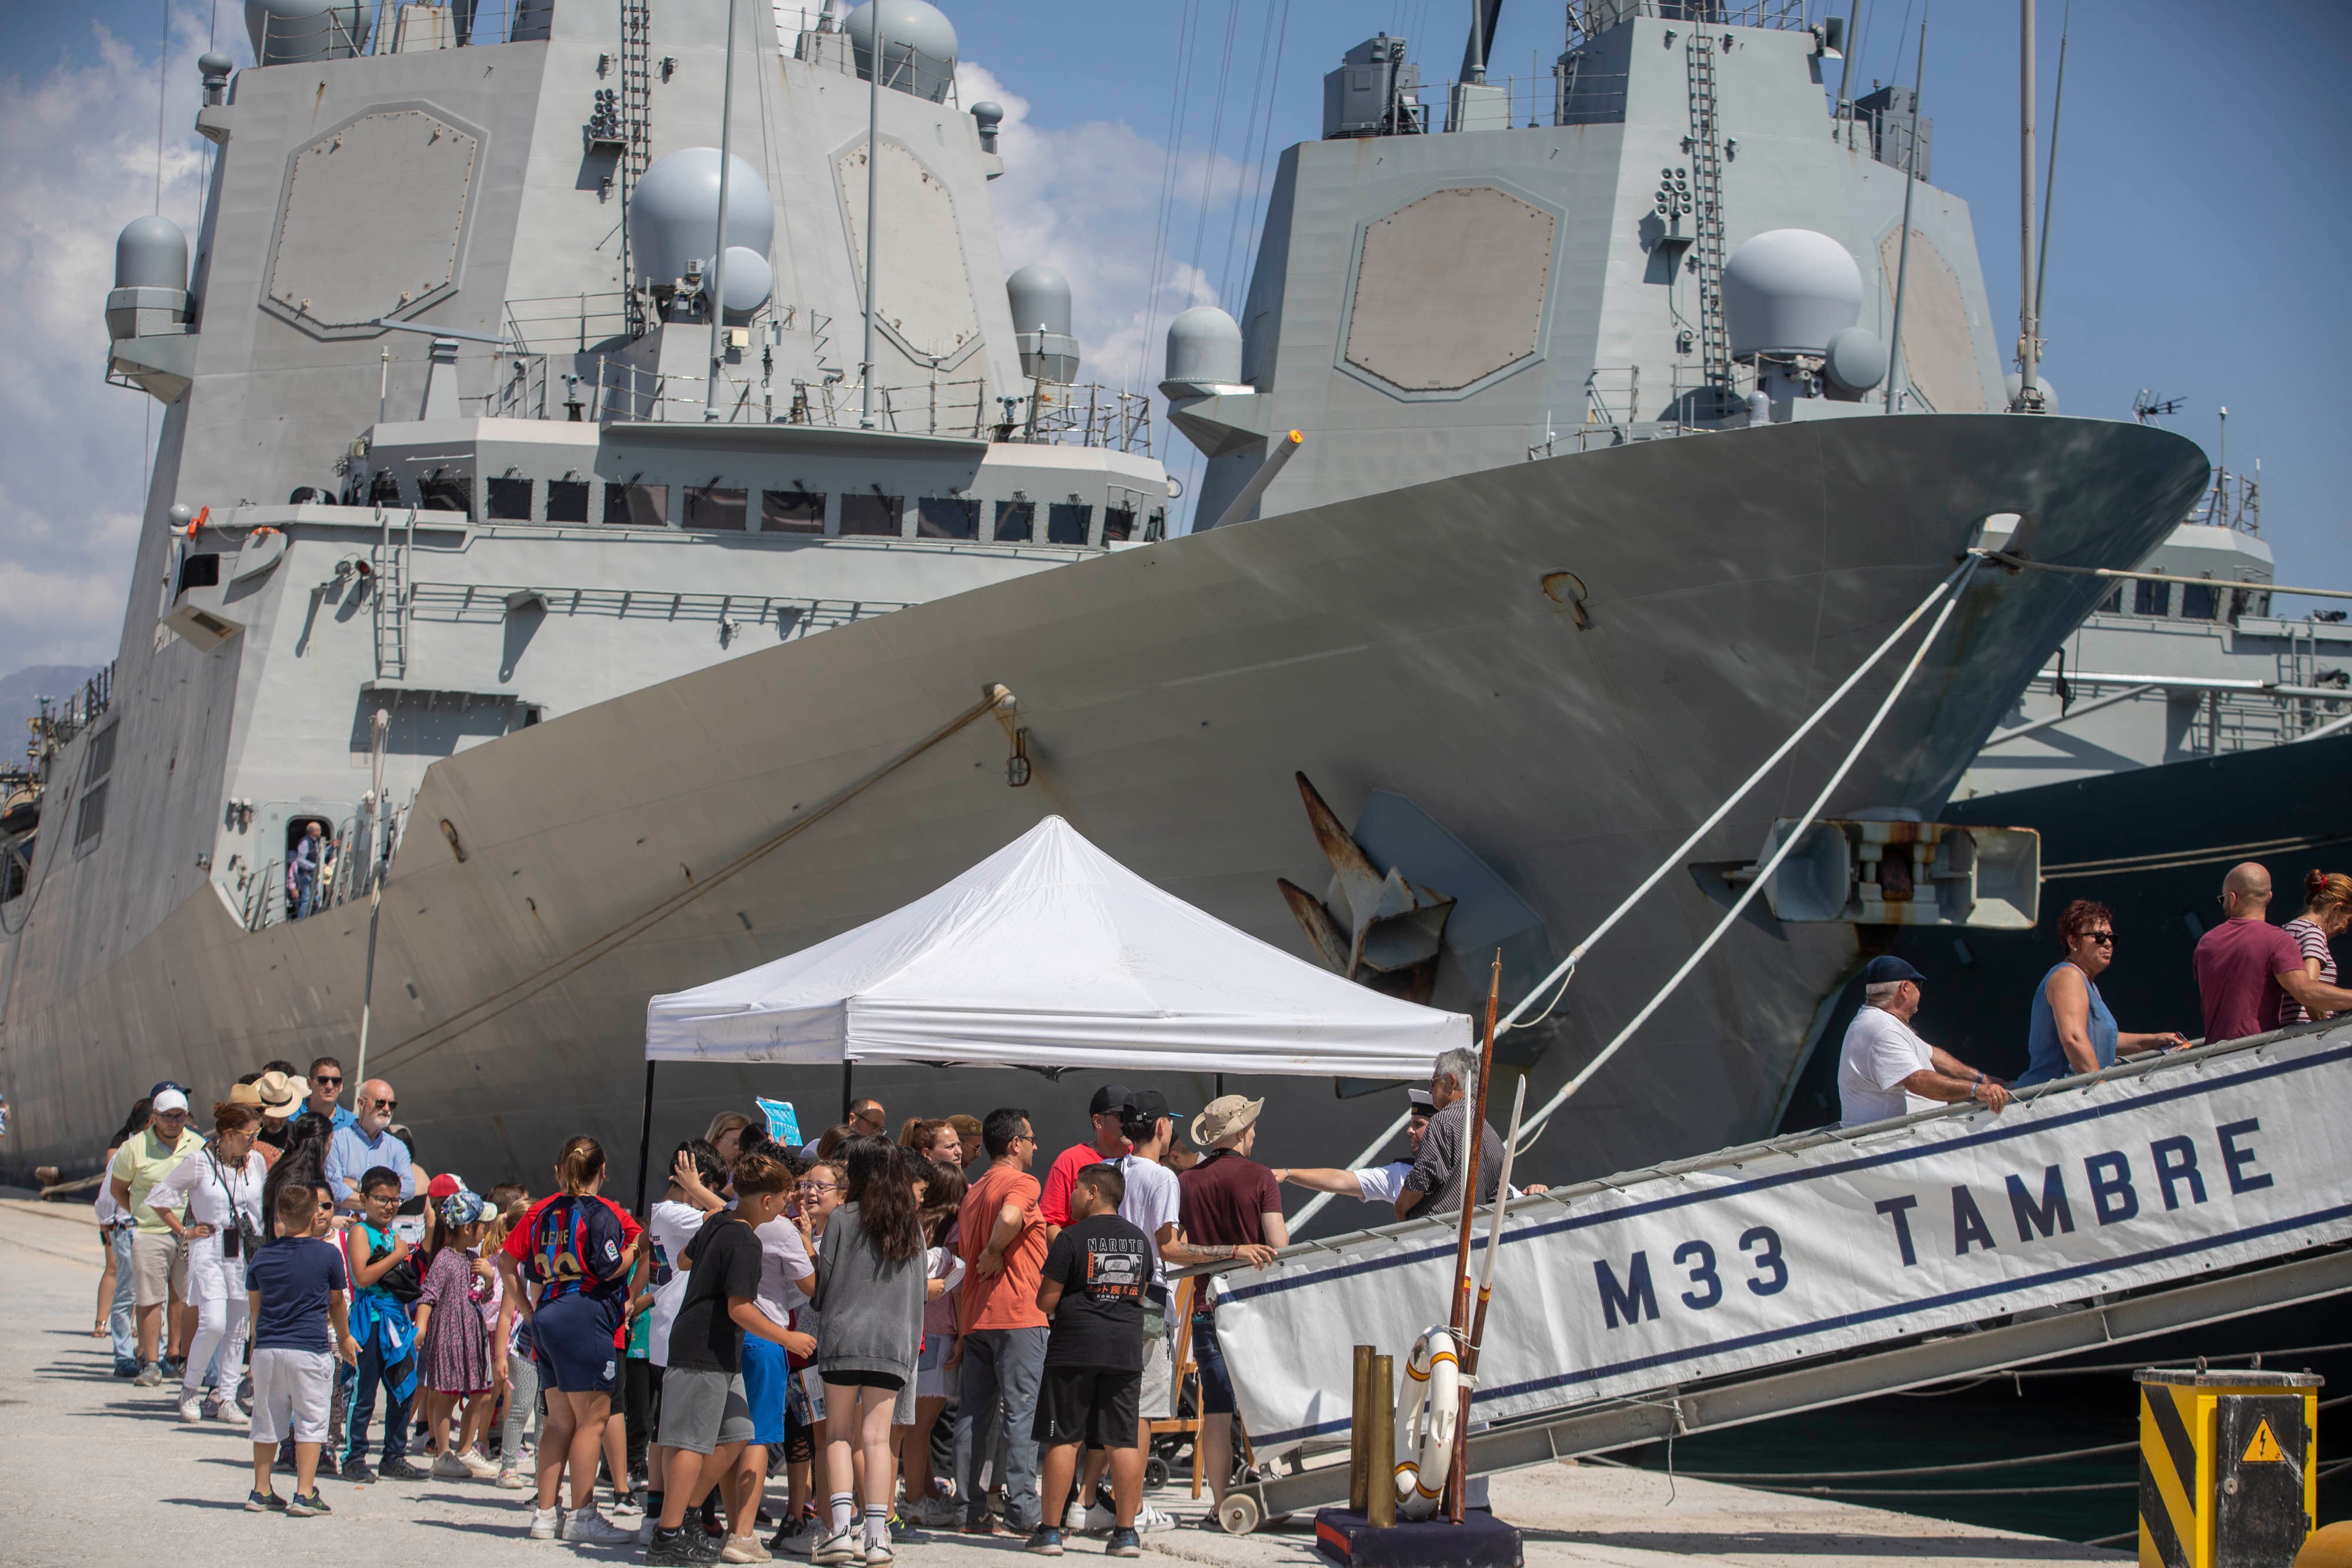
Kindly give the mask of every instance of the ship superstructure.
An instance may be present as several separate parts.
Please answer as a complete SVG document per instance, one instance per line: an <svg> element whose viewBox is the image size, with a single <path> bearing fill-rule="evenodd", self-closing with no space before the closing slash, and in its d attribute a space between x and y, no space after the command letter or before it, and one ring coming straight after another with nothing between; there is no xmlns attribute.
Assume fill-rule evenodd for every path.
<svg viewBox="0 0 2352 1568"><path fill-rule="evenodd" d="M1424 103L1401 40L1372 40L1338 72L1328 138L1285 153L1243 318L1188 311L1170 331L1169 419L1213 457L1192 536L1160 538L1168 491L1137 400L1076 386L1066 291L1034 270L1003 276L986 214L992 110L950 102L951 28L917 0L793 23L745 5L727 124L725 0L541 5L362 37L357 6L269 0L255 67L220 78L199 127L221 144L193 272L176 285L168 235L126 235L113 369L169 404L115 683L49 758L37 852L5 915L0 1071L19 1119L8 1160L77 1165L159 1070L201 1084L325 1048L351 1060L372 994L371 1056L429 1152L475 1176L538 1168L567 1132L635 1145L646 999L800 948L924 894L1053 811L1153 882L1249 932L1455 1007L1499 946L1515 989L1546 971L1996 527L2044 559L2118 566L2153 547L2203 483L2196 449L2167 432L2008 410L1965 205L1919 183L1906 251L1898 230L1921 123L1824 99L1819 72L1837 42L1792 6L1585 5L1534 118L1480 70ZM1758 907L1546 1137L1545 1174L1614 1169L1738 1141L1778 1118L1823 993L1856 958L1851 926L1775 920ZM1983 737L2101 590L2087 579L1981 572L1831 807L1842 818L1932 819ZM1637 1010L1720 913L1721 865L1753 853L1856 743L1882 671L1639 906L1544 1027L1514 1033L1510 1063L1546 1094ZM857 1080L901 1114L1011 1103L1076 1118L1089 1084L906 1071ZM1392 1118L1385 1096L1274 1083L1292 1159L1336 1163ZM710 1067L664 1082L661 1138L761 1092L802 1098L811 1125L844 1084ZM285 855L312 820L343 850L322 911L287 920ZM396 823L378 923L361 899ZM1338 897L1366 869L1402 904Z"/></svg>

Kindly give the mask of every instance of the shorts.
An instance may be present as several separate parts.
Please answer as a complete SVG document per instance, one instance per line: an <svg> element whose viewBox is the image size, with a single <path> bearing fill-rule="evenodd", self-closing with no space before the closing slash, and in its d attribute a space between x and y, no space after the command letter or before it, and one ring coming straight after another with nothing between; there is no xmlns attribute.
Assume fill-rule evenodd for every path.
<svg viewBox="0 0 2352 1568"><path fill-rule="evenodd" d="M136 1305L142 1309L163 1305L173 1295L184 1298L188 1266L188 1245L167 1232L142 1231L135 1232L132 1244L132 1267Z"/></svg>
<svg viewBox="0 0 2352 1568"><path fill-rule="evenodd" d="M892 1422L893 1426L912 1426L916 1418L915 1378L898 1372L835 1368L829 1370L820 1369L821 1381L828 1385L878 1389L896 1393ZM830 1413L831 1399L824 1396L819 1408Z"/></svg>
<svg viewBox="0 0 2352 1568"><path fill-rule="evenodd" d="M955 1398L957 1392L956 1385L957 1375L947 1372L944 1364L956 1341L953 1334L931 1333L927 1335L919 1359L916 1393L919 1398Z"/></svg>
<svg viewBox="0 0 2352 1568"><path fill-rule="evenodd" d="M741 1376L753 1427L750 1442L771 1447L783 1446L787 1437L785 1412L786 1394L790 1373L786 1353L780 1344L746 1333L740 1346Z"/></svg>
<svg viewBox="0 0 2352 1568"><path fill-rule="evenodd" d="M1133 1449L1138 1444L1139 1373L1081 1367L1066 1368L1048 1366L1044 1369L1031 1436L1039 1444L1059 1446L1081 1443L1089 1448Z"/></svg>
<svg viewBox="0 0 2352 1568"><path fill-rule="evenodd" d="M614 1339L624 1311L619 1299L601 1299L576 1292L541 1305L533 1316L534 1338L543 1388L571 1394L612 1394L616 1390L620 1354Z"/></svg>
<svg viewBox="0 0 2352 1568"><path fill-rule="evenodd" d="M664 1447L708 1456L719 1448L753 1441L753 1424L742 1374L671 1366L664 1378L662 1415L656 1440Z"/></svg>
<svg viewBox="0 0 2352 1568"><path fill-rule="evenodd" d="M1202 1414L1234 1414L1236 1407L1230 1376L1216 1335L1214 1318L1209 1314L1195 1314L1192 1323L1192 1354L1200 1376Z"/></svg>
<svg viewBox="0 0 2352 1568"><path fill-rule="evenodd" d="M254 1384L250 1434L253 1443L276 1445L289 1438L300 1443L325 1443L334 1381L335 1360L330 1353L286 1348L258 1348L251 1352L251 1373Z"/></svg>
<svg viewBox="0 0 2352 1568"><path fill-rule="evenodd" d="M1143 1341L1143 1364L1139 1376L1139 1412L1142 1419L1162 1419L1173 1414L1172 1348L1170 1334L1164 1332Z"/></svg>

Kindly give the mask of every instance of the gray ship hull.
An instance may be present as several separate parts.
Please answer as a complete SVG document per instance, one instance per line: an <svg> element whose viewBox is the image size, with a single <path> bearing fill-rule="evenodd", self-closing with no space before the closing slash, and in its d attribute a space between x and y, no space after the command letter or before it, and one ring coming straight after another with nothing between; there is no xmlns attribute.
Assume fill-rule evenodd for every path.
<svg viewBox="0 0 2352 1568"><path fill-rule="evenodd" d="M474 1180L541 1176L564 1134L593 1133L634 1176L646 999L799 949L920 895L1053 811L1150 880L1247 931L1305 954L1275 879L1320 887L1326 874L1292 780L1304 770L1346 818L1376 789L1404 795L1486 861L1543 916L1554 948L1571 946L1950 570L1989 513L2032 517L2042 559L2128 565L2174 525L2207 473L2193 444L2153 428L2072 419L1940 415L1823 421L1661 440L1535 461L1307 509L994 584L768 649L551 719L433 765L386 882L368 1071L393 1081L425 1164ZM369 921L364 902L253 933L205 886L94 974L78 975L69 925L36 909L9 952L0 1056L15 1115L5 1165L88 1168L127 1103L160 1076L216 1087L271 1057L355 1056ZM1852 927L1743 923L1529 1155L1549 1180L1628 1167L1760 1135L1775 1123L1802 1058L1817 1000L1852 968ZM1986 572L1832 808L1911 807L1932 818L2000 716L2101 591L2086 580ZM1720 914L1689 876L1670 876L1584 967L1529 1088L1547 1094L1643 1004ZM1002 1070L861 1073L894 1117L1020 1103L1063 1134L1079 1126L1087 1085ZM1393 1114L1387 1096L1339 1100L1324 1079L1225 1084L1279 1096L1261 1151L1282 1164L1342 1161ZM807 1127L833 1117L837 1073L680 1066L658 1084L656 1149L759 1092L795 1100ZM1875 676L1697 850L1702 861L1752 855L1774 816L1801 808L1851 744L1887 680ZM995 682L1018 695L1035 779L1007 788L1004 732L982 719L891 768ZM1560 570L1583 580L1588 626L1542 588ZM53 910L88 904L62 857L43 891ZM765 854L734 864L802 816L822 816ZM1164 1086L1181 1106L1207 1097L1207 1081Z"/></svg>

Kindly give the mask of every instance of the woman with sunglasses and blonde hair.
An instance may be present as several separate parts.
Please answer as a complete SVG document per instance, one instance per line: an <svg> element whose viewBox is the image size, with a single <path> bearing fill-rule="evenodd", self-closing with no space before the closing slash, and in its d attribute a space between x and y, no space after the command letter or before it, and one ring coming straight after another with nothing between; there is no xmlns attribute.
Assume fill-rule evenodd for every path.
<svg viewBox="0 0 2352 1568"><path fill-rule="evenodd" d="M2310 977L2332 986L2338 984L2337 969L2330 944L2352 927L2352 876L2313 869L2305 877L2306 904L2303 915L2285 923L2283 930L2297 943L2304 958L2304 969ZM2313 1021L2314 1014L2294 997L2286 997L2280 1019L2284 1026ZM2322 1012L2321 1018L2335 1016Z"/></svg>
<svg viewBox="0 0 2352 1568"><path fill-rule="evenodd" d="M2112 964L2116 936L2113 913L2102 904L2078 899L2068 905L2058 921L2058 937L2065 956L2046 974L2036 992L2031 1013L2028 1069L2011 1086L2021 1089L2114 1066L2120 1057L2185 1047L2189 1041L2178 1032L2124 1033L2101 996L2095 981Z"/></svg>

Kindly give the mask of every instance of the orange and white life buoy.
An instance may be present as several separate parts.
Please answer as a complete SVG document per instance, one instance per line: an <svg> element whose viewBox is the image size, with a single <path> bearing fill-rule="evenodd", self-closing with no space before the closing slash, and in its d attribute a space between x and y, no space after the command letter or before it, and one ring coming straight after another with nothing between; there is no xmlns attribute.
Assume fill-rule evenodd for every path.
<svg viewBox="0 0 2352 1568"><path fill-rule="evenodd" d="M1438 1327L1425 1331L1415 1342L1400 1393L1395 1428L1401 1446L1412 1456L1395 1462L1398 1517L1415 1520L1433 1518L1440 1502L1450 1464L1458 1412L1460 1373L1456 1344L1449 1328Z"/></svg>

